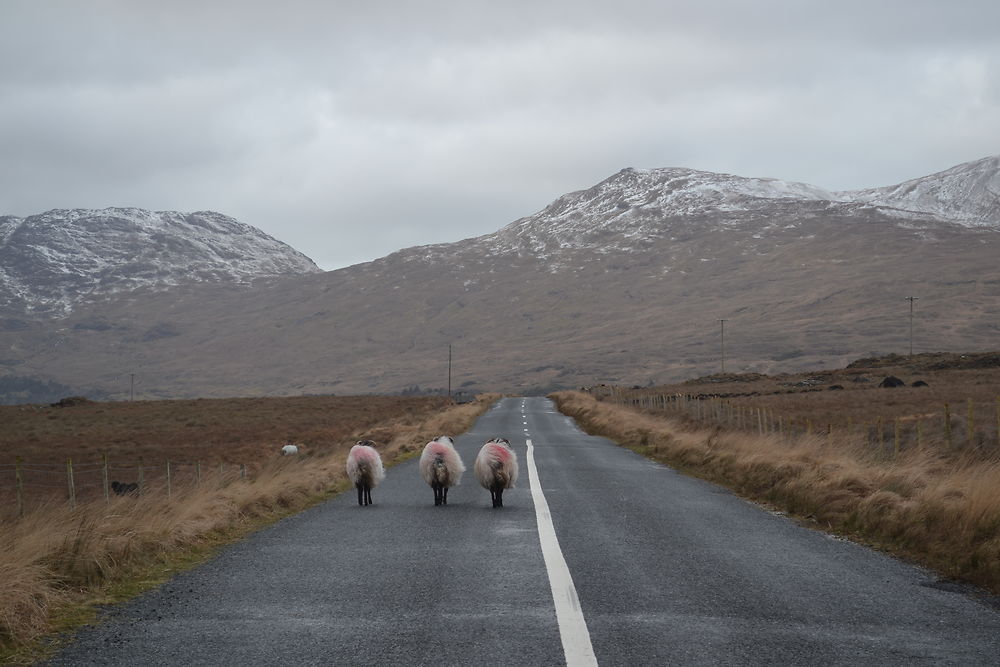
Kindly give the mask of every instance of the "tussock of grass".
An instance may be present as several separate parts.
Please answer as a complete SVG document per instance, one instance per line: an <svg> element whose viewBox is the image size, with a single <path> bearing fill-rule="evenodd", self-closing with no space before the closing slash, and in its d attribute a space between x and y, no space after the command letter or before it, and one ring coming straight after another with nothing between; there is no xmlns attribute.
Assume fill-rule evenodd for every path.
<svg viewBox="0 0 1000 667"><path fill-rule="evenodd" d="M1000 594L1000 463L993 457L951 455L929 449L906 451L896 458L879 457L859 443L814 436L793 438L708 428L599 401L581 392L560 392L553 395L561 411L575 418L588 432L609 438L638 452L698 476L728 486L744 496L767 503L827 529L846 534L931 567L947 577L967 581Z"/></svg>
<svg viewBox="0 0 1000 667"><path fill-rule="evenodd" d="M55 616L85 618L80 609L108 599L110 590L138 592L157 567L166 563L170 572L190 554L239 537L271 521L308 506L346 488L345 459L350 446L361 437L376 439L384 460L390 465L413 455L433 436L462 433L498 396L484 395L474 402L414 417L410 414L355 433L320 456L282 458L263 465L250 479L222 485L209 476L201 485L175 489L169 500L164 493L150 492L140 497L114 497L106 504L103 499L82 503L72 510L64 501L35 506L22 518L0 517L0 658L11 659L18 647L52 629Z"/></svg>

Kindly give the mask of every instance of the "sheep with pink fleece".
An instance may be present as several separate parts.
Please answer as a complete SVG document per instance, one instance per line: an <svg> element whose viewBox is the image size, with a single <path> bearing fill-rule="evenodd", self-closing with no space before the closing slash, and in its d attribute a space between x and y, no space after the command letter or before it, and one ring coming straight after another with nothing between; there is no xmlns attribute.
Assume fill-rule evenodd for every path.
<svg viewBox="0 0 1000 667"><path fill-rule="evenodd" d="M381 482L385 475L381 457L374 447L375 443L369 440L363 440L354 445L348 455L346 466L348 476L357 489L359 505L363 506L372 505L371 490Z"/></svg>
<svg viewBox="0 0 1000 667"><path fill-rule="evenodd" d="M440 436L425 446L420 458L419 467L422 478L433 488L436 506L447 504L447 495L449 487L458 485L465 467L453 445L453 440L447 436Z"/></svg>
<svg viewBox="0 0 1000 667"><path fill-rule="evenodd" d="M495 438L486 442L481 449L474 463L474 473L477 479L483 487L490 491L493 508L503 508L502 496L505 489L513 488L518 476L518 464L516 454L511 447L509 441L504 438Z"/></svg>

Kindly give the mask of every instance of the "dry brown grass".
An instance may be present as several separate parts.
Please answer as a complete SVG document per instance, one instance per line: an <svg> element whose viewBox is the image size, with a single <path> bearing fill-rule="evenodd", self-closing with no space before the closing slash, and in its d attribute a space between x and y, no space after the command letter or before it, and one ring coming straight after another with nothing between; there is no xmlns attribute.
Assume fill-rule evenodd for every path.
<svg viewBox="0 0 1000 667"><path fill-rule="evenodd" d="M227 478L237 477L242 464L252 473L276 459L281 445L287 442L299 443L304 456L321 457L335 450L355 432L375 429L371 439L380 440L378 430L414 423L449 404L442 397L409 397L387 396L345 397L318 396L314 397L216 399L172 401L90 402L63 408L44 406L0 406L0 500L9 512L16 490L16 456L24 460L21 474L25 500L29 504L68 496L66 462L72 458L76 493L81 500L103 496L102 459L109 457L109 481L138 482L140 463L146 486L165 485L166 463L170 462L174 484L196 479L199 464L204 475L218 478L220 463Z"/></svg>
<svg viewBox="0 0 1000 667"><path fill-rule="evenodd" d="M111 587L138 576L147 577L150 566L177 559L178 555L237 537L262 524L308 506L345 487L344 463L349 446L361 436L375 440L387 464L413 455L428 440L442 433L461 433L496 399L495 395L483 395L473 403L445 408L440 402L426 402L417 410L412 404L401 411L387 410L383 420L340 416L335 431L343 434L339 440L323 442L321 454L267 460L247 479L220 484L209 478L200 485L175 488L171 499L153 489L139 497L114 497L106 504L102 498L82 503L73 510L63 501L35 506L21 520L11 514L0 521L0 588L0 647L8 652L50 630L53 619L69 606L91 605L102 600ZM288 432L304 425L285 425ZM382 399L371 399L377 406Z"/></svg>
<svg viewBox="0 0 1000 667"><path fill-rule="evenodd" d="M912 448L890 458L872 451L861 439L841 440L824 435L786 437L726 430L616 405L580 392L561 392L554 394L561 411L575 418L590 433L605 436L662 462L729 487L743 495L782 509L823 529L845 534L930 566L946 577L972 582L1000 594L1000 465L995 458L957 454L931 447Z"/></svg>
<svg viewBox="0 0 1000 667"><path fill-rule="evenodd" d="M0 462L12 462L15 455L35 463L93 460L106 453L114 460L160 459L251 464L273 457L279 446L289 441L303 443L317 454L356 430L395 419L423 419L429 410L443 409L449 402L441 397L363 396L310 396L302 397L211 399L121 402L92 402L59 409L45 405L0 406L0 458Z"/></svg>
<svg viewBox="0 0 1000 667"><path fill-rule="evenodd" d="M756 411L761 410L769 428L787 430L789 422L794 432L820 434L832 430L839 441L866 439L871 447L877 446L879 424L884 449L893 450L897 419L902 449L916 448L918 444L938 447L951 454L994 456L1000 449L1000 368L997 364L1000 353L974 355L917 354L911 359L897 356L856 362L850 368L773 376L755 375L716 375L673 385L627 390L603 388L594 395L617 399L636 405L655 403L657 397L681 394L705 398L689 408L689 416L697 417L722 402L727 418L712 417L708 420L728 428L739 426L740 422L727 416L742 409L744 431L757 430ZM879 388L879 383L890 374L904 380L907 387ZM918 379L929 383L926 387L910 387ZM950 428L950 445L946 425L946 404ZM970 403L972 408L971 430L969 419ZM975 367L976 362L991 365Z"/></svg>

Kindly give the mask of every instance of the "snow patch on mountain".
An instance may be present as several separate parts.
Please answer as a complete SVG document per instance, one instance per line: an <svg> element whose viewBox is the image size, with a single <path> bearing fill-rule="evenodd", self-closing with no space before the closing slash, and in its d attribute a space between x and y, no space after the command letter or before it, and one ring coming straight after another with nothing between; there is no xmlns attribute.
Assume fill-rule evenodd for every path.
<svg viewBox="0 0 1000 667"><path fill-rule="evenodd" d="M839 193L843 199L907 212L926 213L968 226L991 226L1000 228L1000 156L993 156L958 165L947 170L892 186Z"/></svg>
<svg viewBox="0 0 1000 667"><path fill-rule="evenodd" d="M105 209L58 209L25 218L0 217L0 306L18 305L22 310L67 314L80 298L109 295L144 288L160 290L190 282L246 283L262 277L320 272L310 258L253 227L216 212L155 212L134 208L109 208Z"/></svg>
<svg viewBox="0 0 1000 667"><path fill-rule="evenodd" d="M672 238L679 229L682 236L697 232L695 218L717 230L753 225L766 235L779 208L786 213L791 206L801 220L834 212L850 216L876 209L900 220L900 224L932 221L1000 229L1000 157L989 157L891 187L838 192L803 183L767 178L752 178L680 168L644 169L627 168L591 188L563 195L537 214L517 220L493 234L470 240L482 253L532 255L546 261L567 250L584 249L602 253L636 250L659 238Z"/></svg>

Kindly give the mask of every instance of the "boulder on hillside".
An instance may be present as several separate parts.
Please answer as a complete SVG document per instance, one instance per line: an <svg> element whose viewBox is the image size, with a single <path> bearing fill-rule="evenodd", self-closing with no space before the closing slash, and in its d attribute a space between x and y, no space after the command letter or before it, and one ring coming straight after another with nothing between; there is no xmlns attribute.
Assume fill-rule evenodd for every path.
<svg viewBox="0 0 1000 667"><path fill-rule="evenodd" d="M917 380L910 385L913 387L927 387L929 386L927 382L922 380Z"/></svg>
<svg viewBox="0 0 1000 667"><path fill-rule="evenodd" d="M902 387L905 386L905 382L897 377L893 376L886 376L879 385L879 387L888 388Z"/></svg>
<svg viewBox="0 0 1000 667"><path fill-rule="evenodd" d="M57 402L49 404L52 407L57 407L61 408L87 404L91 403L91 400L83 396L69 396L61 399Z"/></svg>

